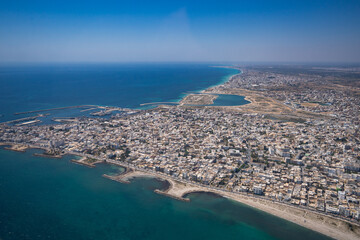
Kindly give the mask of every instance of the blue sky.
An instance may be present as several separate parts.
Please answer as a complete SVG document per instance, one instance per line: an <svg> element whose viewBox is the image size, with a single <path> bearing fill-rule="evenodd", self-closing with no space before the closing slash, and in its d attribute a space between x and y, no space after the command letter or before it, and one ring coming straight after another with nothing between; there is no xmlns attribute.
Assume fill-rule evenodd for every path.
<svg viewBox="0 0 360 240"><path fill-rule="evenodd" d="M194 1L123 1L119 0L85 1L52 0L42 1L0 0L0 62L108 62L187 61L237 61L300 62L360 62L360 0L343 0L309 1L305 0L291 1L239 1Z"/></svg>

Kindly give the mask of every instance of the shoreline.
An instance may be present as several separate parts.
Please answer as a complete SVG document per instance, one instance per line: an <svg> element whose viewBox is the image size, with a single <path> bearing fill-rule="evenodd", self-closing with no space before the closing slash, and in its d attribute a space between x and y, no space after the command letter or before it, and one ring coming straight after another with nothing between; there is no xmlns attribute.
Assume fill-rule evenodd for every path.
<svg viewBox="0 0 360 240"><path fill-rule="evenodd" d="M145 177L149 177L167 181L169 184L169 188L164 190L155 189L154 192L174 199L188 202L191 201L187 196L192 193L198 192L199 193L205 192L212 193L236 202L239 202L248 206L275 216L320 233L332 238L339 239L359 239L360 233L360 223L355 222L304 207L293 206L289 204L280 202L274 201L263 196L259 196L250 194L230 192L225 190L182 179L172 177L163 173L138 168L129 164L116 161L74 152L66 152L62 155L70 155L83 157L79 160L71 161L73 163L89 167L90 164L82 164L81 160L91 157L97 160L91 167L95 167L95 164L101 162L122 167L125 171L117 175L111 175L103 174L104 177L117 182L129 184L133 178ZM41 149L46 151L47 149L43 147L33 145L5 142L7 143L0 143L0 146L4 146L13 145L26 147L26 149ZM12 150L4 148L4 150ZM45 156L50 158L52 156Z"/></svg>
<svg viewBox="0 0 360 240"><path fill-rule="evenodd" d="M208 66L210 67L228 69L233 69L239 72L235 73L236 74L229 74L224 76L219 83L215 84L209 86L204 89L197 91L191 91L194 92L199 92L196 94L207 94L209 89L223 85L234 77L240 74L242 74L242 71L235 67L229 66ZM195 93L191 93L187 94L178 101L179 105L180 105L183 100L187 97ZM212 103L209 104L213 104L213 101ZM221 94L220 92L219 94Z"/></svg>
<svg viewBox="0 0 360 240"><path fill-rule="evenodd" d="M229 74L222 77L220 82L217 83L206 87L206 88L199 90L195 91L191 91L187 93L184 93L180 94L178 98L173 102L167 102L169 101L164 102L144 103L140 104L140 108L145 106L154 106L154 108L164 105L166 106L167 104L174 105L184 106L188 105L190 106L194 104L195 105L199 105L195 103L182 103L185 101L190 97L193 95L207 95L208 93L207 91L212 88L220 86L231 80L234 77L240 74L243 74L241 70L235 67L229 66L208 66L210 67L228 69L233 69L237 71L237 73L233 74ZM214 101L217 98L213 98L209 103L206 103L206 105L212 105ZM245 98L248 96L243 96L245 99L251 103L252 102ZM227 94L225 93L218 93L221 94ZM242 105L237 105L240 106Z"/></svg>
<svg viewBox="0 0 360 240"><path fill-rule="evenodd" d="M200 91L201 92L206 91L207 89L223 85L224 84L229 81L234 77L240 74L242 74L242 71L236 67L230 66L209 66L211 67L227 69L233 69L237 71L238 71L238 72L234 74L230 74L223 77L222 81L217 84L212 85L208 87L207 88Z"/></svg>
<svg viewBox="0 0 360 240"><path fill-rule="evenodd" d="M252 103L252 101L246 96L235 94L229 94L221 92L211 92L211 89L216 87L220 87L235 77L243 73L241 70L235 67L229 66L209 66L211 67L229 69L233 69L237 71L237 73L224 76L221 81L217 84L212 85L207 87L207 88L197 91L193 91L189 93L184 95L177 103L177 105L182 106L196 106L217 107L233 107L240 106ZM213 106L213 105L215 101L219 96L220 95L231 95L244 97L245 100L249 101L249 103L231 106Z"/></svg>
<svg viewBox="0 0 360 240"><path fill-rule="evenodd" d="M360 231L359 223L352 222L337 218L312 210L289 205L285 203L278 202L254 196L227 192L220 189L213 189L198 185L195 183L184 183L186 187L176 192L170 191L171 186L166 190L155 190L156 193L183 201L191 201L189 200L185 200L187 195L196 192L210 192L237 202L245 204L258 210L263 211L299 225L312 230L337 239L358 239L359 237L349 231L340 231L335 228L334 224L328 223L332 221L338 221L344 223L341 227L346 227L346 224L356 224L359 228L356 230ZM141 177L148 176L161 179L168 181L177 181L172 177L164 174L154 173L149 173L139 169L137 173L133 173L134 177ZM205 89L200 91L200 94L207 94L211 93L211 88L221 86L243 72L239 70L239 73L231 75L224 81L216 85L211 86ZM245 105L255 104L259 102L250 92L249 95L234 94L234 95L243 96L249 103ZM20 151L15 148L10 147L8 150L20 152L25 152L27 148L47 149L39 147L27 145L25 149ZM73 160L74 163L90 167L95 167L95 163L91 164L86 163L79 160ZM114 180L115 176L106 175L106 178L123 183L130 183L129 178L122 182L120 180ZM117 163L116 165L127 169L132 167ZM215 90L214 94L229 94L218 90ZM85 157L81 154L71 153L64 153ZM115 164L105 159L103 161L109 164ZM178 104L188 96L192 93L185 95ZM7 145L23 145L21 144L13 143ZM230 108L242 106L243 105L228 107ZM228 106L215 106L220 107L227 108ZM245 107L244 112L249 110ZM231 67L220 67L223 68L233 68ZM45 155L42 157L52 157ZM179 194L183 191L185 192L180 195ZM311 219L313 218L318 219L318 220ZM248 90L243 90L244 92Z"/></svg>
<svg viewBox="0 0 360 240"><path fill-rule="evenodd" d="M359 237L360 225L344 219L339 219L329 215L305 208L301 208L283 203L273 201L264 197L241 193L235 193L190 182L180 179L175 179L162 173L152 172L145 170L144 171L138 169L134 170L129 170L116 176L109 177L103 176L121 183L131 183L131 179L136 178L150 177L164 180L169 182L169 188L165 190L156 189L154 192L177 200L188 202L192 201L187 197L192 193L212 193L239 203L245 204L247 207L251 207L259 211L262 211L291 222L311 230L315 231L332 238L339 239L358 239ZM357 234L349 230L349 228L357 228Z"/></svg>
<svg viewBox="0 0 360 240"><path fill-rule="evenodd" d="M202 94L215 94L222 95L220 94L227 95L233 95L240 96L244 97L245 100L249 102L250 103L240 105L230 106L221 106L222 107L236 107L245 105L249 105L253 103L255 101L248 95L244 95L228 93L220 91L219 91L212 92L211 89L215 87L220 87L230 81L235 77L242 74L244 72L237 67L233 66L213 66L213 67L230 69L234 69L238 71L238 73L230 75L228 75L226 80L218 84L210 86L207 88L201 91ZM219 107L219 106L215 106L215 107Z"/></svg>

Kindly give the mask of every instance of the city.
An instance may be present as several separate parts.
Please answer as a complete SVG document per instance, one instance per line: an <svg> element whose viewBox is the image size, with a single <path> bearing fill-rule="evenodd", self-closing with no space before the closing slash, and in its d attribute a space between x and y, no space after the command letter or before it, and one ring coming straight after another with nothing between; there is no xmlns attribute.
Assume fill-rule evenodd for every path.
<svg viewBox="0 0 360 240"><path fill-rule="evenodd" d="M27 144L47 149L49 154L76 153L114 161L145 170L162 173L175 179L179 179L235 193L244 193L262 196L268 199L310 209L357 222L360 218L360 195L359 104L354 104L360 99L353 95L344 96L345 86L338 90L321 92L319 87L295 94L290 91L269 91L270 87L293 85L300 82L304 85L306 77L299 77L293 81L291 77L281 77L272 73L271 82L264 86L258 79L270 79L266 73L252 73L241 73L223 85L207 90L211 92L223 92L236 91L236 87L241 86L248 90L261 86L261 92L274 99L282 97L285 105L290 105L298 118L308 116L304 110L321 114L299 121L285 121L276 117L259 113L246 113L239 107L208 107L183 105L179 106L161 106L155 109L139 111L129 115L119 114L106 118L96 118L80 117L64 124L27 126L2 125L0 129L0 141L6 143ZM311 105L307 107L306 102L329 103ZM95 160L87 158L88 163ZM243 86L245 79L248 84Z"/></svg>

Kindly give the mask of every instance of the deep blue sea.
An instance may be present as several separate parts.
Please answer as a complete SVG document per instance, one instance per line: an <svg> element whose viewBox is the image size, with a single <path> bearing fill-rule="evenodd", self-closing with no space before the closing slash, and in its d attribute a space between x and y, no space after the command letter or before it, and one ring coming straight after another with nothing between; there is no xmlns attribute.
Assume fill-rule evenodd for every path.
<svg viewBox="0 0 360 240"><path fill-rule="evenodd" d="M136 108L140 108L140 104L152 102L177 102L190 91L199 91L225 81L232 75L239 72L234 69L212 67L207 64L66 64L44 65L0 66L0 115L1 122L17 118L13 113L26 111L87 104ZM247 103L240 97L230 104L234 105Z"/></svg>
<svg viewBox="0 0 360 240"><path fill-rule="evenodd" d="M102 164L93 169L70 163L71 156L66 156L61 159L50 159L31 156L36 150L20 153L0 149L0 240L42 239L58 239L63 240L84 239L142 239L245 239L329 239L324 236L294 224L244 205L212 194L196 193L190 195L191 202L182 202L154 193L153 189L166 187L166 183L155 179L136 179L130 184L121 184L102 177L103 173L115 173L122 170L113 166ZM13 113L23 111L85 104L106 105L137 108L142 102L177 101L188 91L199 91L222 82L238 71L230 69L209 67L205 64L116 64L61 64L57 65L19 66L0 66L0 121L17 118ZM236 100L243 104L239 98L221 96L220 100L225 104L235 105ZM68 109L66 114L73 114Z"/></svg>

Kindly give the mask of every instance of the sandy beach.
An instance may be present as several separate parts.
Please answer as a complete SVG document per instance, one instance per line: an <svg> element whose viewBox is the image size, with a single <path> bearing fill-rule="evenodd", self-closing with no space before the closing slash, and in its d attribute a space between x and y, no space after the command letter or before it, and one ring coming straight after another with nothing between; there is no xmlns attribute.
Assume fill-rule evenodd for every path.
<svg viewBox="0 0 360 240"><path fill-rule="evenodd" d="M141 177L151 177L169 181L169 188L165 190L155 190L155 192L182 201L190 201L188 195L194 192L210 192L247 205L302 226L321 233L332 238L343 240L355 240L360 238L360 226L356 223L340 219L308 209L304 209L286 204L280 203L250 195L239 193L233 193L188 182L178 179L174 179L164 174L159 173L147 172L136 170L129 170L117 176L104 176L110 179L123 183L130 183L132 178Z"/></svg>
<svg viewBox="0 0 360 240"><path fill-rule="evenodd" d="M211 192L230 199L247 205L297 224L336 239L348 239L353 240L360 238L360 227L358 223L335 217L309 209L292 206L288 204L272 201L258 196L241 193L236 193L225 191L221 189L210 187L181 179L177 179L162 173L144 170L145 169L132 169L133 167L119 162L107 159L100 159L93 156L94 162L87 162L90 157L84 154L78 154L70 152L65 154L73 154L84 157L76 162L93 167L96 163L104 161L108 163L118 165L127 169L124 173L116 176L112 176L104 175L104 177L123 183L129 183L132 178L139 177L152 177L168 181L170 186L167 190L156 190L157 193L179 200L186 201L191 201L187 196L191 193L196 192ZM21 145L12 143L4 143L0 145L10 145L9 150L24 151L28 148L35 148L48 149L30 145Z"/></svg>

